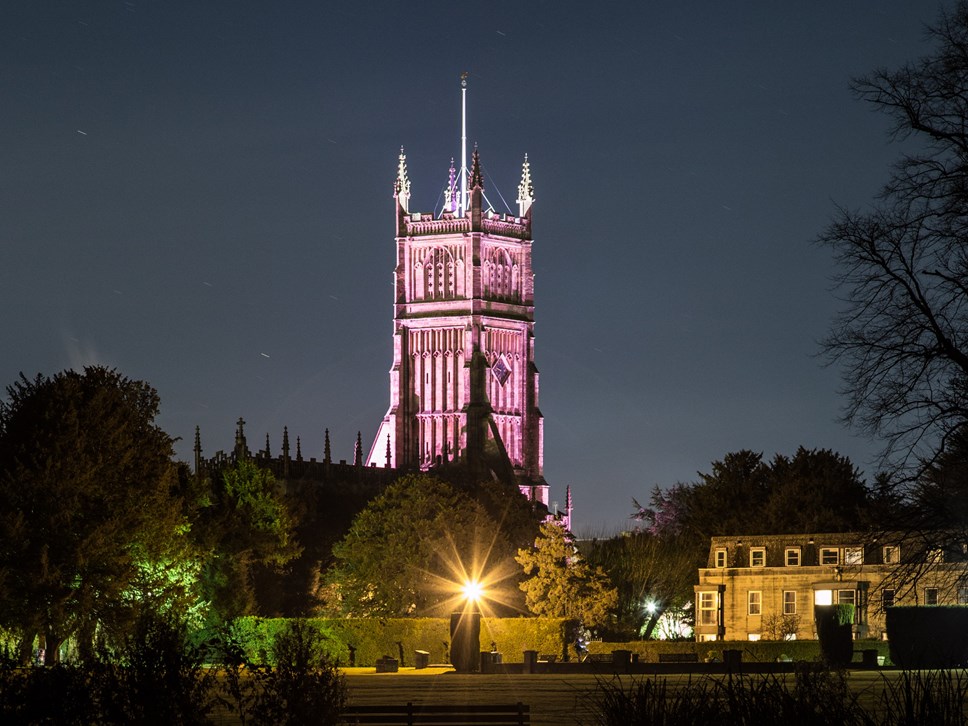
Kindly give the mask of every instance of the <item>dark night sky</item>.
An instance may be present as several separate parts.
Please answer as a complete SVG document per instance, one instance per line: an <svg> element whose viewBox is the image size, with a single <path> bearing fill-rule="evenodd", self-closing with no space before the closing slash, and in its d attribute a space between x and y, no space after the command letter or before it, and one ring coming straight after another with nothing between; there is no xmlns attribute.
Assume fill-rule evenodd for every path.
<svg viewBox="0 0 968 726"><path fill-rule="evenodd" d="M837 307L828 252L811 243L839 203L856 209L874 198L900 148L887 140L887 120L851 98L848 80L880 66L893 67L930 51L922 30L943 6L906 0L580 3L574 2L100 2L5 2L0 18L0 382L97 362L151 383L163 398L161 422L187 461L196 424L207 456L231 448L236 418L245 416L251 449L263 448L266 432L277 454L284 425L307 456L322 456L323 429L330 428L335 458L351 459L358 429L368 447L388 404L394 254L392 185L399 146L405 145L413 188L412 210L435 210L451 156L459 156L459 72L469 70L468 138L479 145L489 199L513 204L523 155L529 153L535 187L536 352L545 425L545 472L558 502L572 484L579 533L607 533L626 526L632 498L646 499L652 487L690 480L727 452L749 447L769 457L801 446L839 450L872 476L876 446L841 426L838 370L820 366L817 344Z"/></svg>

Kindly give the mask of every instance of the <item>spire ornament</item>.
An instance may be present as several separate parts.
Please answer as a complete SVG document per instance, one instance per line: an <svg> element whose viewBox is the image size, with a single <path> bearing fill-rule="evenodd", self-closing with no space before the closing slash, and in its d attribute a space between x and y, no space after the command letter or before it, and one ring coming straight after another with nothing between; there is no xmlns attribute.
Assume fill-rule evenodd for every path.
<svg viewBox="0 0 968 726"><path fill-rule="evenodd" d="M519 207L519 216L524 217L527 213L534 201L533 185L530 173L530 166L527 154L525 154L523 163L521 180L518 187L518 196L517 200Z"/></svg>
<svg viewBox="0 0 968 726"><path fill-rule="evenodd" d="M448 185L444 194L444 211L452 213L456 212L459 203L458 196L458 190L456 187L456 172L454 164L454 159L452 156L450 164Z"/></svg>
<svg viewBox="0 0 968 726"><path fill-rule="evenodd" d="M398 159L398 167L397 176L394 185L394 195L404 212L409 212L409 204L411 184L408 175L406 160L404 149L401 145L400 153Z"/></svg>
<svg viewBox="0 0 968 726"><path fill-rule="evenodd" d="M469 184L471 189L480 189L483 191L484 186L478 150L476 144L472 156L472 161Z"/></svg>

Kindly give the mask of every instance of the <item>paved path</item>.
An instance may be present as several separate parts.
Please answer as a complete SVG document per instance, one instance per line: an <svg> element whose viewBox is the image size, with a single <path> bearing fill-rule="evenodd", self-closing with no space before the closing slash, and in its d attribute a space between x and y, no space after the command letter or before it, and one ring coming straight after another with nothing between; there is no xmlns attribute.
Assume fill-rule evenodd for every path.
<svg viewBox="0 0 968 726"><path fill-rule="evenodd" d="M567 726L571 724L594 725L589 707L589 694L595 690L597 679L594 675L561 676L549 675L490 675L472 674L462 675L441 670L427 675L425 671L403 670L396 674L359 674L350 669L346 676L350 704L405 704L409 701L416 703L497 704L523 702L531 707L531 723L535 726Z"/></svg>
<svg viewBox="0 0 968 726"><path fill-rule="evenodd" d="M597 685L600 681L614 683L613 678L622 684L652 676L614 676L537 674L533 675L505 675L457 674L448 668L432 668L424 670L404 669L395 674L375 674L372 669L359 668L345 670L349 701L353 704L399 704L428 702L465 704L522 702L531 706L531 722L536 726L597 726L592 705ZM848 676L848 687L857 695L861 704L874 713L883 707L881 699L885 679L895 680L899 671L853 671ZM671 674L657 677L666 681L671 689L683 688L705 677L701 675ZM792 673L778 676L781 680L793 679Z"/></svg>

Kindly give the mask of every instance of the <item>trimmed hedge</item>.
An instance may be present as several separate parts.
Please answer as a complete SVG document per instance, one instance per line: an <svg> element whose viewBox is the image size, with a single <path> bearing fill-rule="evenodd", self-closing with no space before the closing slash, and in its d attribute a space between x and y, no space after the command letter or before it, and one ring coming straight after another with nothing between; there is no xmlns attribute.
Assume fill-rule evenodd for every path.
<svg viewBox="0 0 968 726"><path fill-rule="evenodd" d="M968 665L968 606L894 606L886 609L886 625L890 643L891 659L897 666L907 669L934 668L950 668Z"/></svg>
<svg viewBox="0 0 968 726"><path fill-rule="evenodd" d="M327 640L327 654L342 666L350 664L350 645L355 649L355 666L373 666L378 658L387 655L398 658L401 644L405 661L401 665L413 665L415 650L429 651L430 663L446 663L449 659L450 634L449 620L445 618L347 619L310 618L306 621L318 629ZM537 650L542 653L562 654L565 644L566 621L561 619L537 618L485 618L481 622L480 650L490 650L492 641L504 657L505 662L523 662L523 650ZM258 663L271 663L272 642L288 621L282 618L243 617L232 622L231 631L251 660Z"/></svg>
<svg viewBox="0 0 968 726"><path fill-rule="evenodd" d="M816 640L804 640L782 641L778 640L744 641L718 641L706 642L684 641L653 641L609 642L592 641L587 645L590 653L610 653L616 650L628 650L639 655L640 662L658 663L658 653L695 653L701 663L714 658L721 661L723 657L723 650L742 650L744 661L759 662L774 662L783 655L794 661L819 662L821 658L820 643ZM889 644L882 640L853 640L854 651L877 650L879 655L889 656Z"/></svg>
<svg viewBox="0 0 968 726"><path fill-rule="evenodd" d="M501 653L505 662L523 662L523 651L534 650L542 654L553 654L561 658L567 645L568 620L556 618L522 618L482 618L481 642L482 650L490 650L492 641Z"/></svg>

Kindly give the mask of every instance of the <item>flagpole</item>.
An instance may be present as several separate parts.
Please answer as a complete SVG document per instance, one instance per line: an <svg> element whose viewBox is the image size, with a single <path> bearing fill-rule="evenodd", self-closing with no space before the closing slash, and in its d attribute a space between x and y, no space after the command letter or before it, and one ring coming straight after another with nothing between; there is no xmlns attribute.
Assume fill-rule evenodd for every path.
<svg viewBox="0 0 968 726"><path fill-rule="evenodd" d="M462 104L461 115L462 128L461 145L461 168L460 172L461 180L461 194L460 213L462 217L466 213L467 205L467 181L466 138L466 98L467 78L468 74L466 71L461 73L460 79L461 89L461 100Z"/></svg>

